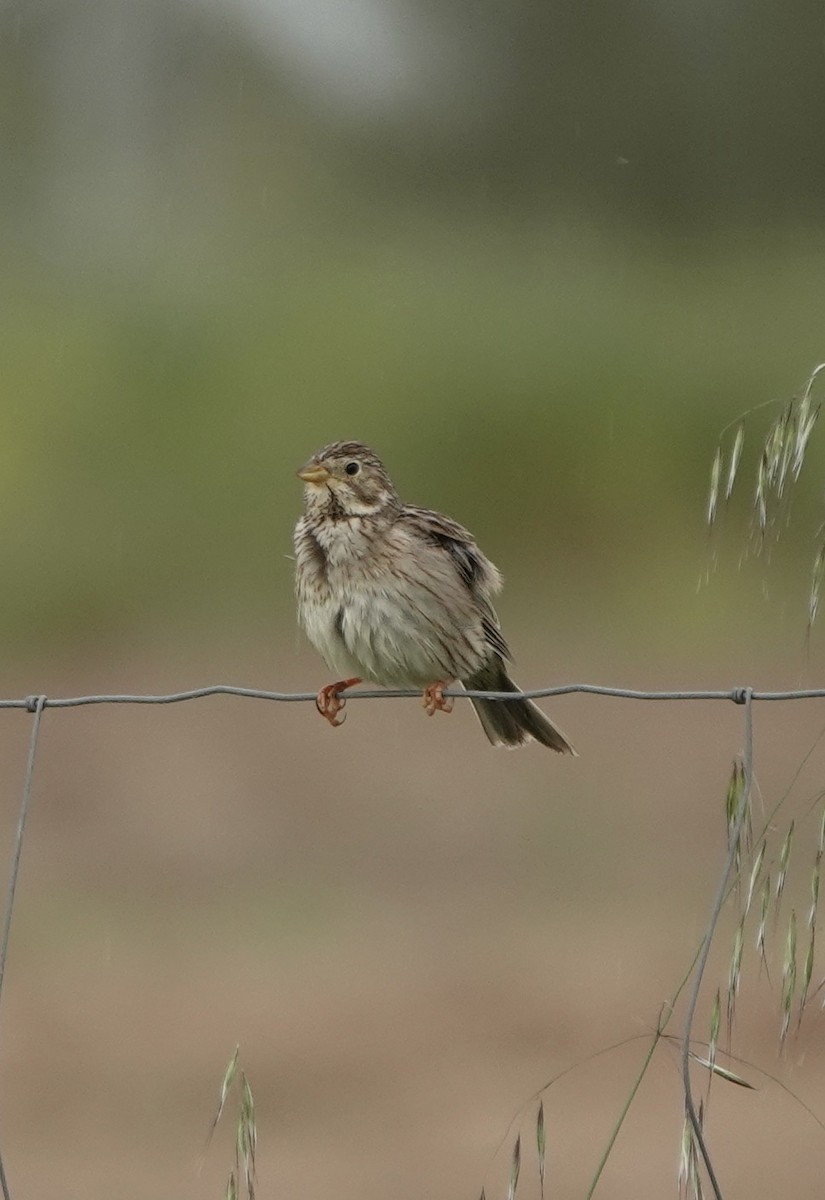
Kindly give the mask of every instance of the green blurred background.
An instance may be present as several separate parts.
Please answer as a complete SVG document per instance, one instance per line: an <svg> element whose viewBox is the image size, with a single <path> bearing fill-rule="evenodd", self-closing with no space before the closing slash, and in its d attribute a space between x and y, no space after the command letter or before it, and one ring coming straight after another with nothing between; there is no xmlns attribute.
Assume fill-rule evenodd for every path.
<svg viewBox="0 0 825 1200"><path fill-rule="evenodd" d="M325 441L356 436L379 450L404 496L468 523L508 579L500 610L524 685L583 679L639 686L793 685L819 679L805 636L809 575L821 513L815 434L787 534L770 561L740 563L756 449L770 412L749 422L741 486L717 543L703 526L710 463L721 428L744 409L796 393L824 354L825 186L823 12L816 4L463 3L459 0L8 0L0 6L1 310L0 523L6 583L0 594L7 695L171 689L217 681L306 691L327 681L324 665L294 635L290 533L301 504L295 469ZM474 1196L512 1112L550 1075L605 1044L649 1026L692 951L722 846L721 806L730 759L740 747L739 715L564 701L550 706L583 754L576 765L490 752L466 710L430 725L412 704L351 704L347 728L333 735L307 709L217 700L177 709L47 713L4 1002L3 1152L16 1196L218 1196L231 1154L219 1141L200 1176L194 1172L225 1060L238 1040L259 1101L264 1195ZM662 1071L661 1095L620 1154L610 1196L662 1195L674 1174L681 1116L676 1079ZM560 1195L578 1195L588 1170L581 1112L614 1111L610 1072L564 1104L566 1151L553 1163ZM763 763L766 793L784 787L816 732L816 714L772 714ZM27 726L21 713L5 715L4 832L13 829ZM771 1162L746 1163L732 1138L730 1169L745 1195L775 1195ZM802 1131L799 1196L822 1174L822 1141Z"/></svg>

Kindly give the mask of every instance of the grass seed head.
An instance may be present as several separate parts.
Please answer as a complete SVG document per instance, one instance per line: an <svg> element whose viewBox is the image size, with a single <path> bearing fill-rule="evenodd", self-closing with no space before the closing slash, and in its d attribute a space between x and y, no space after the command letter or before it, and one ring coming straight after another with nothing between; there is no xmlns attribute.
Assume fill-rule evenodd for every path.
<svg viewBox="0 0 825 1200"><path fill-rule="evenodd" d="M514 1200L518 1183L521 1163L520 1140L520 1134L516 1139L512 1156L508 1192L508 1200Z"/></svg>
<svg viewBox="0 0 825 1200"><path fill-rule="evenodd" d="M731 454L728 470L725 491L725 501L729 500L731 495L741 459L742 452L744 444L745 432L744 423L740 423L737 429Z"/></svg>
<svg viewBox="0 0 825 1200"><path fill-rule="evenodd" d="M776 884L775 897L777 912L779 907L786 882L788 865L790 857L794 834L795 822L792 818L780 852L779 864Z"/></svg>
<svg viewBox="0 0 825 1200"><path fill-rule="evenodd" d="M780 1043L784 1043L790 1027L791 1013L797 980L797 942L796 915L793 909L789 919L788 931L786 937L782 976L782 1017L780 1031Z"/></svg>
<svg viewBox="0 0 825 1200"><path fill-rule="evenodd" d="M543 1101L540 1101L537 1117L536 1128L536 1137L541 1198L545 1197L544 1196L546 1149L545 1120L544 1116Z"/></svg>

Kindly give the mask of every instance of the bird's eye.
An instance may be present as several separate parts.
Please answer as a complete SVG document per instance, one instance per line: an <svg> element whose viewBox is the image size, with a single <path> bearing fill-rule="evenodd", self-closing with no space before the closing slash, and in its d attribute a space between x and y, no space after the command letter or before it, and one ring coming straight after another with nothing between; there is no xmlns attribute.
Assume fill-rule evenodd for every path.
<svg viewBox="0 0 825 1200"><path fill-rule="evenodd" d="M346 464L345 469L346 474L350 476L354 476L359 472L360 468L359 464L355 461L351 461Z"/></svg>

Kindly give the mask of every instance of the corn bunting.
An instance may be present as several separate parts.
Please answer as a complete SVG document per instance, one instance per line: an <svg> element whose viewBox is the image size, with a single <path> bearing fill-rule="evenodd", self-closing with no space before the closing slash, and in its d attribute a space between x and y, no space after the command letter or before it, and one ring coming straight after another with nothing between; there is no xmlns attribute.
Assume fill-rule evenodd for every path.
<svg viewBox="0 0 825 1200"><path fill-rule="evenodd" d="M320 689L316 701L319 712L334 726L342 722L343 690L365 680L387 687L423 689L423 703L428 713L452 710L452 698L443 696L443 689L458 680L469 689L520 693L504 666L510 656L490 597L501 588L501 576L465 528L442 514L402 503L381 461L364 445L349 440L325 446L297 472L305 485L305 508L295 530L296 586L299 618L309 638L340 679ZM576 754L567 739L528 698L509 701L471 700L489 742L512 747L534 740L558 752Z"/></svg>

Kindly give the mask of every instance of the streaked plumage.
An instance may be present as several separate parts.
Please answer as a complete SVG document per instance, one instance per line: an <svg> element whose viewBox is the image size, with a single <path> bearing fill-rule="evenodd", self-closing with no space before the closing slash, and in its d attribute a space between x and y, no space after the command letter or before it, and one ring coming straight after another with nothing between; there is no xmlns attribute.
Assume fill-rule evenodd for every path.
<svg viewBox="0 0 825 1200"><path fill-rule="evenodd" d="M305 483L305 510L295 529L296 585L299 618L310 639L340 680L319 692L318 708L333 724L343 702L336 693L346 684L362 680L389 687L422 688L428 712L451 707L439 690L458 680L471 690L518 691L503 665L510 655L490 598L501 588L501 576L464 527L439 513L402 503L382 463L368 448L357 442L337 442L323 448L298 473ZM561 753L576 753L564 737L529 699L509 702L472 700L484 730L491 743L515 746L534 739Z"/></svg>

